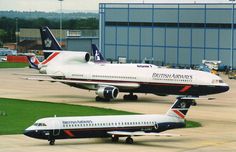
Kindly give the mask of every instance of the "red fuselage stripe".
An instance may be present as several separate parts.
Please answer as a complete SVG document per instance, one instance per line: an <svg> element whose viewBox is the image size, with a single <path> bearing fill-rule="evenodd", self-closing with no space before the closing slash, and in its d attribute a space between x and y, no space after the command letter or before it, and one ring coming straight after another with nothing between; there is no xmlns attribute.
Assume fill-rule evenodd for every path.
<svg viewBox="0 0 236 152"><path fill-rule="evenodd" d="M75 136L70 132L72 131L66 130L64 130L64 131L68 136L73 137Z"/></svg>
<svg viewBox="0 0 236 152"><path fill-rule="evenodd" d="M179 91L180 92L182 93L185 92L191 88L191 86L187 85L189 86L186 86Z"/></svg>

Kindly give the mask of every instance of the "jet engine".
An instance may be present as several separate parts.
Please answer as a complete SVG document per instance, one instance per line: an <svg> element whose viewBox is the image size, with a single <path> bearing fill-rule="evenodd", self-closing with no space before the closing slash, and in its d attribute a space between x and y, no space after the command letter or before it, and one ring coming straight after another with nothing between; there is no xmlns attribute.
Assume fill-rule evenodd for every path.
<svg viewBox="0 0 236 152"><path fill-rule="evenodd" d="M109 101L112 99L115 99L118 95L119 91L118 88L111 86L103 86L99 87L97 91L96 90L96 95L97 93L98 97L96 97L96 101L100 101L104 100Z"/></svg>
<svg viewBox="0 0 236 152"><path fill-rule="evenodd" d="M67 51L63 51L60 56L57 60L61 63L67 64L80 62L81 63L85 63L89 61L90 61L90 54L87 52L77 52Z"/></svg>
<svg viewBox="0 0 236 152"><path fill-rule="evenodd" d="M86 52L80 52L75 54L74 53L73 59L79 61L80 62L84 62L84 63L89 61L90 59L90 54Z"/></svg>

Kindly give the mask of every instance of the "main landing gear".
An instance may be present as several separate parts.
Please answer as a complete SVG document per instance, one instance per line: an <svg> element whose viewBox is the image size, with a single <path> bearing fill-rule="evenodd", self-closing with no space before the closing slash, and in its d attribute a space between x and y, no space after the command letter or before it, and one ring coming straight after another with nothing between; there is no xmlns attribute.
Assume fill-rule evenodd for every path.
<svg viewBox="0 0 236 152"><path fill-rule="evenodd" d="M130 136L126 138L125 143L128 144L133 144L133 140ZM119 141L119 137L115 136L114 136L111 138L112 142L118 142Z"/></svg>
<svg viewBox="0 0 236 152"><path fill-rule="evenodd" d="M113 137L112 138L112 142L118 142L119 141L119 137L115 136Z"/></svg>
<svg viewBox="0 0 236 152"><path fill-rule="evenodd" d="M50 141L49 139L49 145L54 145L55 143L55 139L51 139Z"/></svg>
<svg viewBox="0 0 236 152"><path fill-rule="evenodd" d="M123 98L125 100L130 100L134 101L138 100L138 96L137 95L133 95L133 93L128 94L130 95L124 95Z"/></svg>
<svg viewBox="0 0 236 152"><path fill-rule="evenodd" d="M127 137L126 140L126 144L133 144L133 139L131 137Z"/></svg>

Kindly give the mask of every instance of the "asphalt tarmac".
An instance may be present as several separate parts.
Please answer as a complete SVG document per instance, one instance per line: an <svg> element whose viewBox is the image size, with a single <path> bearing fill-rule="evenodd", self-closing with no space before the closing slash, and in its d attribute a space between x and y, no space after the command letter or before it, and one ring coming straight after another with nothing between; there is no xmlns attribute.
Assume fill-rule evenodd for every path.
<svg viewBox="0 0 236 152"><path fill-rule="evenodd" d="M217 99L211 101L203 100L197 101L198 105L190 109L186 119L200 122L204 126L197 128L179 129L167 131L166 133L180 134L180 137L134 137L134 144L128 145L124 143L125 138L120 140L118 143L113 143L108 139L84 139L62 140L58 140L54 146L49 146L47 141L40 140L29 138L23 135L8 135L0 136L0 152L11 152L16 151L20 152L29 151L40 152L55 151L72 152L76 151L99 152L119 152L123 151L148 152L156 151L167 152L183 152L181 151L188 152L232 152L236 151L236 97L236 80L229 80L225 75L221 74L226 83L230 84L230 90L226 93L208 96L206 97L214 97ZM122 101L123 94L120 92L118 99L109 103L99 102L95 102L95 92L70 87L64 84L58 83L32 81L21 79L26 76L14 75L16 73L36 73L38 72L31 69L25 68L23 69L0 69L0 97L34 100L42 101L59 102L71 104L76 104L93 106L109 108L129 111L141 113L157 114L161 114L166 112L175 100L175 96L161 97L149 94L138 94L140 100L136 101Z"/></svg>

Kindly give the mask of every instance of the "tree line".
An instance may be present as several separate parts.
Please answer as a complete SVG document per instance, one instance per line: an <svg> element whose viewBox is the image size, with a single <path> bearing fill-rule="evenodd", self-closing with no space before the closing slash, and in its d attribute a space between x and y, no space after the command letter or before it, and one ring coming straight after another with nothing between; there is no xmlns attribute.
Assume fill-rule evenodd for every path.
<svg viewBox="0 0 236 152"><path fill-rule="evenodd" d="M54 19L54 20L43 18L31 19L15 18L1 17L0 20L0 47L2 43L9 42L15 42L16 40L16 36L15 31L16 33L16 28L18 28L18 32L20 28L39 28L43 26L47 26L51 29L59 29L60 27L60 20L58 19ZM63 29L77 30L86 29L98 29L99 27L99 20L96 18L87 18L85 19L74 19L62 20L63 24Z"/></svg>

